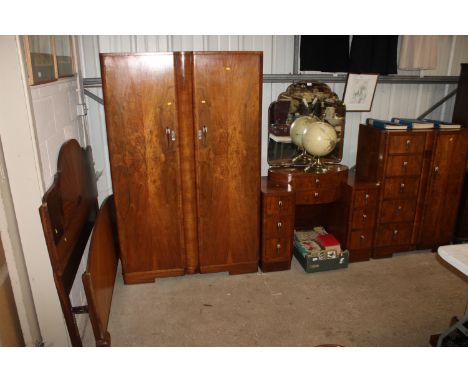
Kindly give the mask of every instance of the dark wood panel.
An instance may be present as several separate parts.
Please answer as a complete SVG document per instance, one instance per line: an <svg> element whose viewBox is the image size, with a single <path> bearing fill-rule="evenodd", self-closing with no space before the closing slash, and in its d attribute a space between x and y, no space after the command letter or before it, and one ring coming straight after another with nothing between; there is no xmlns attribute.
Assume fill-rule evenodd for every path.
<svg viewBox="0 0 468 382"><path fill-rule="evenodd" d="M183 269L184 265L181 198L180 197L179 131L178 127L176 90L173 53L144 55L111 55L101 54L101 68L106 116L107 134L113 187L115 199L119 239L124 273L158 271L166 269Z"/></svg>
<svg viewBox="0 0 468 382"><path fill-rule="evenodd" d="M91 322L97 346L111 346L111 337L107 330L116 275L119 255L114 211L113 196L109 196L102 204L96 221L91 240L86 270L82 277Z"/></svg>
<svg viewBox="0 0 468 382"><path fill-rule="evenodd" d="M196 161L197 183L199 253L201 269L206 271L224 264L249 263L257 260L259 256L260 172L260 119L262 58L260 53L250 53L236 54L211 52L210 54L194 53L193 91L194 119L196 139Z"/></svg>
<svg viewBox="0 0 468 382"><path fill-rule="evenodd" d="M465 171L466 161L468 146L468 134L464 132L440 132L438 135L433 159L430 170L430 175L427 194L424 206L424 212L422 220L419 245L423 247L433 247L445 244L449 244L453 238L456 218L463 184L462 181Z"/></svg>
<svg viewBox="0 0 468 382"><path fill-rule="evenodd" d="M384 157L385 143L387 136L384 131L370 126L361 124L359 127L358 143L359 141L356 160L356 180L364 182L377 182L382 180L381 178L383 170L383 161Z"/></svg>
<svg viewBox="0 0 468 382"><path fill-rule="evenodd" d="M193 98L192 84L193 78L193 56L189 51L174 55L175 63L177 102L178 126L179 132L178 136L180 155L180 172L183 215L183 245L185 252L185 271L190 274L195 273L199 271L198 238L197 223L198 215L196 195L196 179L195 156L194 150L195 144L195 136L193 133L193 125L194 127L192 102Z"/></svg>
<svg viewBox="0 0 468 382"><path fill-rule="evenodd" d="M464 62L461 66L459 81L457 89L456 101L455 102L452 121L461 124L464 128L468 128L468 114L467 110L468 100L468 64Z"/></svg>

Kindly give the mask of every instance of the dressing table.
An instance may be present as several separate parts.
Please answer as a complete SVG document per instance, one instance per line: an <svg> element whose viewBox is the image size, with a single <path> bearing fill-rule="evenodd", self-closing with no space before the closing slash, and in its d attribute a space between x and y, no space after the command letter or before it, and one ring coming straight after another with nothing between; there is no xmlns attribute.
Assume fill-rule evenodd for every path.
<svg viewBox="0 0 468 382"><path fill-rule="evenodd" d="M260 266L264 272L290 269L291 264L294 229L310 229L318 225L327 227L335 221L341 198L342 183L346 182L349 170L346 166L338 164L328 165L328 173L318 174L305 172L300 168L270 168L267 177L262 177L262 246Z"/></svg>

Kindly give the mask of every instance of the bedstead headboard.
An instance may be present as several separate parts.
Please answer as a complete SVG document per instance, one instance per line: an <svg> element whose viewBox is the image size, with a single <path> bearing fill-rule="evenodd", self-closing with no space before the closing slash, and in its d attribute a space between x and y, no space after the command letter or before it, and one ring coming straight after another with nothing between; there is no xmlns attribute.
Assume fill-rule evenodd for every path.
<svg viewBox="0 0 468 382"><path fill-rule="evenodd" d="M106 217L98 218L100 212L97 199L97 188L92 163L92 156L90 147L83 149L76 140L69 140L62 145L58 156L57 171L53 183L44 195L39 211L53 271L54 279L71 341L72 346L83 346L74 315L78 313L88 313L88 306L73 307L69 297L85 248L97 219L101 221L99 231L104 233L115 232L112 219ZM89 288L84 289L87 295L88 304L102 311L110 310L110 300L112 296L113 284L111 289L108 281L113 273L115 279L117 261L116 238L112 234L106 241L111 243L109 250L103 251L93 248L93 241L99 244L102 240L98 238L91 240L90 251L94 257L111 256L111 260L107 262L109 269L105 269L105 276L107 291L110 295L103 302L108 305L102 307L100 301L91 301L100 292ZM99 287L102 268L93 275L95 285ZM105 212L107 216L110 212L113 199L109 198ZM89 315L92 321L101 316L93 313ZM107 327L108 313L105 320L104 331Z"/></svg>

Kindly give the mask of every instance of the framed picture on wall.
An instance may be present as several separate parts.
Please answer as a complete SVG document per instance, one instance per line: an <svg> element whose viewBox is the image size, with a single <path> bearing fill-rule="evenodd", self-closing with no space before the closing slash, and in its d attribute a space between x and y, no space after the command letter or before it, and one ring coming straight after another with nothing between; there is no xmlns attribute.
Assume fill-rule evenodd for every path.
<svg viewBox="0 0 468 382"><path fill-rule="evenodd" d="M377 74L361 74L349 73L348 75L345 89L343 99L347 112L352 111L367 112L371 110L374 96L379 75Z"/></svg>

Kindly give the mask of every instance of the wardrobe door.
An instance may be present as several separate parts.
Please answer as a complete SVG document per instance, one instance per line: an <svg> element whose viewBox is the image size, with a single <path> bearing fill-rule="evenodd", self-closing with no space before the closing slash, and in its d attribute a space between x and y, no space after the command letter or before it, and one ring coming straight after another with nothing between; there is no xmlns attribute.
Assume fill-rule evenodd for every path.
<svg viewBox="0 0 468 382"><path fill-rule="evenodd" d="M157 276L182 274L184 269L180 185L177 109L173 53L144 55L101 54L101 68L106 115L107 134L113 190L114 194L124 279L126 283L151 281Z"/></svg>
<svg viewBox="0 0 468 382"><path fill-rule="evenodd" d="M430 170L430 176L424 208L423 222L422 226L420 243L424 246L436 246L449 244L453 237L456 218L464 175L467 152L467 141L468 135L462 131L456 132L438 132Z"/></svg>
<svg viewBox="0 0 468 382"><path fill-rule="evenodd" d="M197 139L195 153L197 187L199 256L201 272L227 271L231 273L256 272L259 249L260 174L260 141L262 57L260 52L238 52L234 53L202 52L194 55L193 87L194 109L194 126Z"/></svg>

